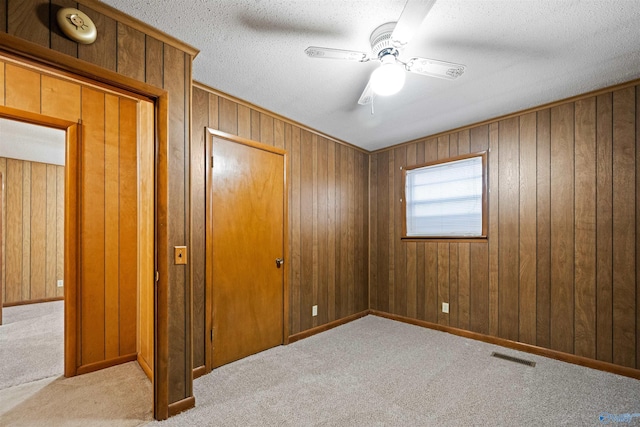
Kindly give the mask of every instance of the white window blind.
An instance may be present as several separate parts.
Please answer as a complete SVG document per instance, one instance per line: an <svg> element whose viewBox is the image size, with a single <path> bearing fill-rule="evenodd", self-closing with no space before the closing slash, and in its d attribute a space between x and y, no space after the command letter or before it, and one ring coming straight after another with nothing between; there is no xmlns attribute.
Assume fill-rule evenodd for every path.
<svg viewBox="0 0 640 427"><path fill-rule="evenodd" d="M406 231L407 237L474 237L482 236L483 214L483 160L481 155L469 158L413 169L406 171L405 193L406 201Z"/></svg>

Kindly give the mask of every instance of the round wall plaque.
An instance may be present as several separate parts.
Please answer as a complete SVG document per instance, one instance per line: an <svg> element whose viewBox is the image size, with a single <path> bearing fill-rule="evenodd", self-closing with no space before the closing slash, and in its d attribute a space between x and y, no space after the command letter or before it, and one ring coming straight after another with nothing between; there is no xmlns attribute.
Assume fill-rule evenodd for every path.
<svg viewBox="0 0 640 427"><path fill-rule="evenodd" d="M57 14L57 21L63 33L72 40L82 44L91 44L96 40L97 34L97 30L95 25L91 19L86 14L79 10L74 8L61 8Z"/></svg>

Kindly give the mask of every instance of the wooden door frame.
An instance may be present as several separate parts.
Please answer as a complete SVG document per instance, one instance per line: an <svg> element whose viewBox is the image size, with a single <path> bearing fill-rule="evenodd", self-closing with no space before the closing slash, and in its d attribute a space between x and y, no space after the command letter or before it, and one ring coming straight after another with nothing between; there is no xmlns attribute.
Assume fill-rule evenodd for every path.
<svg viewBox="0 0 640 427"><path fill-rule="evenodd" d="M123 90L137 96L145 97L155 105L154 123L155 129L155 245L155 270L159 276L155 287L154 332L153 415L155 419L162 420L169 417L169 340L168 336L169 288L168 284L170 263L169 254L168 195L169 172L168 168L169 146L168 138L169 130L168 92L165 90L47 48L12 35L0 32L0 52L26 63L35 63L43 67L51 67L58 72L71 73L72 77L85 82Z"/></svg>
<svg viewBox="0 0 640 427"><path fill-rule="evenodd" d="M212 189L212 146L214 137L221 138L229 141L283 156L283 178L284 182L283 197L283 248L284 252L283 291L283 324L282 339L283 345L287 345L289 341L289 270L290 261L289 257L288 230L289 226L288 213L288 186L287 175L288 155L286 150L206 127L204 132L205 142L205 158L206 182L205 203L206 207L205 224L206 243L205 248L205 335L205 371L209 374L213 369L213 342L211 338L213 329L213 264L211 256L213 252L213 228L212 224L213 208L211 195Z"/></svg>
<svg viewBox="0 0 640 427"><path fill-rule="evenodd" d="M64 375L68 377L76 375L77 371L77 340L78 328L77 319L78 305L77 290L78 268L77 256L78 252L78 185L78 149L82 137L81 124L52 117L3 106L0 106L0 117L7 119L58 129L65 131L64 216L64 308Z"/></svg>

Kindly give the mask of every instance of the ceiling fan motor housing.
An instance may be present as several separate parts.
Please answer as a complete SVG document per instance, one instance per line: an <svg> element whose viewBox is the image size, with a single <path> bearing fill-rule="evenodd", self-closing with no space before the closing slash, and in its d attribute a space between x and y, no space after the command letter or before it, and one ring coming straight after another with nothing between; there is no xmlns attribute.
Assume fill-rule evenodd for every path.
<svg viewBox="0 0 640 427"><path fill-rule="evenodd" d="M370 39L373 57L381 59L384 56L388 54L398 55L398 50L392 45L391 36L396 25L396 22L388 22L377 27L371 34Z"/></svg>

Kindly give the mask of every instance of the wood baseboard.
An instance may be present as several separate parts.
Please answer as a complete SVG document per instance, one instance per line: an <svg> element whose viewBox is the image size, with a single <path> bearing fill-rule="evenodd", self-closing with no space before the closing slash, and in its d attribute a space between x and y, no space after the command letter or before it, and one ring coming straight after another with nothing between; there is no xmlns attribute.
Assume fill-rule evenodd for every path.
<svg viewBox="0 0 640 427"><path fill-rule="evenodd" d="M195 397L191 396L176 402L169 404L168 413L169 417L176 415L184 411L195 407Z"/></svg>
<svg viewBox="0 0 640 427"><path fill-rule="evenodd" d="M146 360L138 353L137 358L138 364L139 364L141 368L149 379L149 380L153 382L153 372Z"/></svg>
<svg viewBox="0 0 640 427"><path fill-rule="evenodd" d="M640 380L640 370L622 366L611 363L588 358L528 344L518 342L502 338L490 336L457 328L388 313L375 310L371 310L370 314L414 325L449 333L460 336L516 350L550 358L586 367Z"/></svg>
<svg viewBox="0 0 640 427"><path fill-rule="evenodd" d="M80 375L88 373L97 371L103 369L121 364L133 361L137 361L137 353L133 353L128 355L122 356L116 358L84 365L77 368L76 375Z"/></svg>
<svg viewBox="0 0 640 427"><path fill-rule="evenodd" d="M2 307L10 307L24 305L42 303L48 302L59 301L64 300L64 296L59 296L61 297L55 297L39 299L30 300L14 302L5 302Z"/></svg>
<svg viewBox="0 0 640 427"><path fill-rule="evenodd" d="M207 373L206 368L207 367L203 365L193 369L193 379L199 378Z"/></svg>
<svg viewBox="0 0 640 427"><path fill-rule="evenodd" d="M364 311L348 316L344 318L333 321L323 325L318 326L314 328L303 331L290 336L288 342L289 344L331 329L336 327L350 322L370 314L370 310L364 310Z"/></svg>

